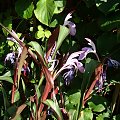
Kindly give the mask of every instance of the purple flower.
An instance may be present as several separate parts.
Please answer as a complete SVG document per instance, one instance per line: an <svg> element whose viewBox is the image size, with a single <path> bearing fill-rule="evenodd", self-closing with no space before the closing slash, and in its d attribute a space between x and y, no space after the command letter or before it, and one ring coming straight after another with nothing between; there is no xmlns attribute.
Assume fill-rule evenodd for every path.
<svg viewBox="0 0 120 120"><path fill-rule="evenodd" d="M6 56L5 60L4 61L5 64L7 64L7 62L10 62L10 64L14 64L15 62L15 52L11 52L13 53L8 53Z"/></svg>
<svg viewBox="0 0 120 120"><path fill-rule="evenodd" d="M97 86L99 91L101 91L103 87L103 84L106 79L106 70L102 72L100 76L100 79L96 82L96 86Z"/></svg>
<svg viewBox="0 0 120 120"><path fill-rule="evenodd" d="M117 61L112 59L108 58L107 63L108 67L112 67L117 69L120 65L120 62Z"/></svg>
<svg viewBox="0 0 120 120"><path fill-rule="evenodd" d="M65 79L65 84L68 85L70 84L71 80L73 80L73 79L75 75L75 68L73 67L70 68L72 69L66 69L68 70L64 72L66 73L63 74L64 81Z"/></svg>
<svg viewBox="0 0 120 120"><path fill-rule="evenodd" d="M18 46L18 57L19 57L22 51L23 47L19 45L19 43L12 37L7 37L7 39L17 44ZM17 37L15 38L19 38L17 34L12 30L12 32L14 35L15 36ZM21 40L22 43L24 40L24 36Z"/></svg>
<svg viewBox="0 0 120 120"><path fill-rule="evenodd" d="M66 17L64 21L64 25L63 23L64 26L68 26L70 31L70 33L73 37L76 33L76 25L72 22L68 20L71 18L72 18L72 13L73 12L69 13Z"/></svg>
<svg viewBox="0 0 120 120"><path fill-rule="evenodd" d="M85 59L88 54L90 53L94 53L99 61L99 58L96 52L96 48L94 43L92 42L93 41L88 38L84 38L88 41L88 45L90 45L90 47L86 47L82 48L83 53L81 53L78 59L81 60Z"/></svg>

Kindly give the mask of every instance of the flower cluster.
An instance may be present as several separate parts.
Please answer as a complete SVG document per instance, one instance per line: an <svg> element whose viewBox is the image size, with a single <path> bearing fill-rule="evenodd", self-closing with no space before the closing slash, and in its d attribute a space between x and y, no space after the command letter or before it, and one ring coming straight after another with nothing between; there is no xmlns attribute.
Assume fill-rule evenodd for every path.
<svg viewBox="0 0 120 120"><path fill-rule="evenodd" d="M98 59L99 60L98 56L96 52L96 48L95 45L90 39L86 38L85 38L88 42L89 47L85 47L81 49L83 50L76 52L72 53L68 58L66 62L63 66L58 72L57 74L59 74L61 71L66 70L67 70L63 75L63 77L65 81L66 85L69 85L71 80L75 77L74 76L75 72L80 71L82 73L86 72L85 71L85 69L82 62L80 61L84 60L89 53L94 53Z"/></svg>

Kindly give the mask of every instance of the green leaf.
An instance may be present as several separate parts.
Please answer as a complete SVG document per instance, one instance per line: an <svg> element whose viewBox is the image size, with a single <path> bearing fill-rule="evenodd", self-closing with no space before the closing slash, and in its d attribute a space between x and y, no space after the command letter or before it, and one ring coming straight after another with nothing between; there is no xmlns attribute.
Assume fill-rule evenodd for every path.
<svg viewBox="0 0 120 120"><path fill-rule="evenodd" d="M20 94L18 90L15 91L14 102L21 100L20 99Z"/></svg>
<svg viewBox="0 0 120 120"><path fill-rule="evenodd" d="M56 14L61 13L64 9L65 5L65 1L63 0L54 0L55 6L54 14L55 13Z"/></svg>
<svg viewBox="0 0 120 120"><path fill-rule="evenodd" d="M94 71L98 64L98 62L92 59L88 58L87 60L86 58L85 69L85 73L83 75L83 81L81 87L81 96L78 110L78 113L80 113L80 109L81 111L83 101L84 95L88 86L90 83L90 79Z"/></svg>
<svg viewBox="0 0 120 120"><path fill-rule="evenodd" d="M113 0L115 1L111 0L95 0L96 4L96 5L100 11L106 14L107 13L111 11L115 11L117 6L119 5L119 0Z"/></svg>
<svg viewBox="0 0 120 120"><path fill-rule="evenodd" d="M57 114L60 119L61 120L63 120L62 114L60 109L57 103L51 100L52 99L46 99L48 100L44 101L44 103L53 109Z"/></svg>
<svg viewBox="0 0 120 120"><path fill-rule="evenodd" d="M35 38L38 39L43 38L45 33L43 32L45 31L37 31L35 35Z"/></svg>
<svg viewBox="0 0 120 120"><path fill-rule="evenodd" d="M106 120L110 119L110 117L109 113L102 113L104 114L99 114L96 118L96 120ZM116 118L115 120L117 120Z"/></svg>
<svg viewBox="0 0 120 120"><path fill-rule="evenodd" d="M34 41L32 41L27 44L31 46L32 46L33 49L38 52L40 56L44 59L44 56L43 51L41 47L38 42Z"/></svg>
<svg viewBox="0 0 120 120"><path fill-rule="evenodd" d="M26 19L31 18L33 13L34 7L33 2L32 4L31 0L17 0L16 4L15 5L15 9L18 15Z"/></svg>
<svg viewBox="0 0 120 120"><path fill-rule="evenodd" d="M0 81L5 81L9 82L13 84L13 79L9 76L0 76Z"/></svg>
<svg viewBox="0 0 120 120"><path fill-rule="evenodd" d="M93 115L92 111L88 108L84 109L82 112L81 110L81 115L79 119L77 120L93 120Z"/></svg>
<svg viewBox="0 0 120 120"><path fill-rule="evenodd" d="M51 35L51 32L49 30L45 30L45 35L48 39Z"/></svg>
<svg viewBox="0 0 120 120"><path fill-rule="evenodd" d="M48 26L49 26L49 25L51 22L51 20L53 16L55 8L55 4L53 0L39 0L37 3L37 7L34 11L36 18L42 23Z"/></svg>
<svg viewBox="0 0 120 120"><path fill-rule="evenodd" d="M74 93L70 95L69 94L69 99L70 103L73 103L75 105L79 103L80 96L80 92L76 92Z"/></svg>
<svg viewBox="0 0 120 120"><path fill-rule="evenodd" d="M12 28L12 17L7 17L3 22L3 23L10 31ZM9 33L3 28L2 29L4 34L6 37Z"/></svg>
<svg viewBox="0 0 120 120"><path fill-rule="evenodd" d="M76 110L70 109L69 112L69 120L76 120L76 116L77 114Z"/></svg>
<svg viewBox="0 0 120 120"><path fill-rule="evenodd" d="M113 29L120 28L120 13L118 12L113 12L115 13L109 16L105 16L100 18L99 21L100 28L105 31L109 31Z"/></svg>
<svg viewBox="0 0 120 120"><path fill-rule="evenodd" d="M90 108L93 108L91 109L95 112L101 112L105 110L105 109L104 105L100 104L96 105L92 102L89 102L88 104Z"/></svg>
<svg viewBox="0 0 120 120"><path fill-rule="evenodd" d="M101 112L105 110L107 106L107 101L104 97L100 96L93 96L88 102L89 107L95 112Z"/></svg>
<svg viewBox="0 0 120 120"><path fill-rule="evenodd" d="M60 25L58 38L55 52L54 51L53 59L55 56L57 51L61 46L64 40L68 35L70 31L69 30L67 27L63 26Z"/></svg>

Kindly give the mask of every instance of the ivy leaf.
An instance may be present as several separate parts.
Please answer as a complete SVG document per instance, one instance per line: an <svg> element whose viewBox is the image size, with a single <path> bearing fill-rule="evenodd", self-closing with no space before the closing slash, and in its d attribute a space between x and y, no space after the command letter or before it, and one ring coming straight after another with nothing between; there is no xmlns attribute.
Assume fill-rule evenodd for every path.
<svg viewBox="0 0 120 120"><path fill-rule="evenodd" d="M55 8L55 4L53 0L41 0L37 2L37 7L34 11L36 18L42 23L48 26L49 26L49 25L51 22L51 20L53 16Z"/></svg>
<svg viewBox="0 0 120 120"><path fill-rule="evenodd" d="M32 4L31 0L17 0L17 1L15 5L15 9L18 15L21 16L21 17L26 19L31 18L33 13L34 7L33 2Z"/></svg>

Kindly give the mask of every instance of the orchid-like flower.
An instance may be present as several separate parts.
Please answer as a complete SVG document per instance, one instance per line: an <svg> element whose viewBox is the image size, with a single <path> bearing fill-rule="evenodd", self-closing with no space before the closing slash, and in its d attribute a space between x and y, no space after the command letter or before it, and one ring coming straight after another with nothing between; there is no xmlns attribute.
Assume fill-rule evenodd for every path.
<svg viewBox="0 0 120 120"><path fill-rule="evenodd" d="M79 71L78 70L82 73L86 72L85 71L85 70L82 63L79 61L78 62L77 56L78 58L80 54L84 52L85 51L77 51L79 52L75 52L70 55L66 62L63 66L57 73L54 79L64 70L69 70L74 69L75 71ZM66 75L70 74L68 73L69 74L64 74L64 77L68 77ZM71 70L71 72L72 72L72 71Z"/></svg>
<svg viewBox="0 0 120 120"><path fill-rule="evenodd" d="M71 18L72 18L72 13L73 12L69 13L66 17L64 21L64 25L63 23L64 26L68 26L70 30L70 33L73 37L76 33L76 25L72 22L68 20Z"/></svg>
<svg viewBox="0 0 120 120"><path fill-rule="evenodd" d="M17 44L18 44L18 57L19 57L22 51L23 47L21 46L20 45L13 37L7 37L7 40L9 40ZM15 36L17 37L15 38L19 38L17 34L12 30L12 32L14 35ZM24 36L21 40L22 43L24 40Z"/></svg>
<svg viewBox="0 0 120 120"><path fill-rule="evenodd" d="M90 53L94 53L99 61L99 58L96 52L96 48L94 43L92 42L93 41L88 38L84 38L88 41L88 45L90 45L90 47L86 47L82 48L82 51L84 51L81 55L80 53L79 60L81 60L85 59L88 54Z"/></svg>
<svg viewBox="0 0 120 120"><path fill-rule="evenodd" d="M7 54L5 59L4 61L5 65L9 60L10 64L14 64L15 62L15 52L12 52Z"/></svg>

